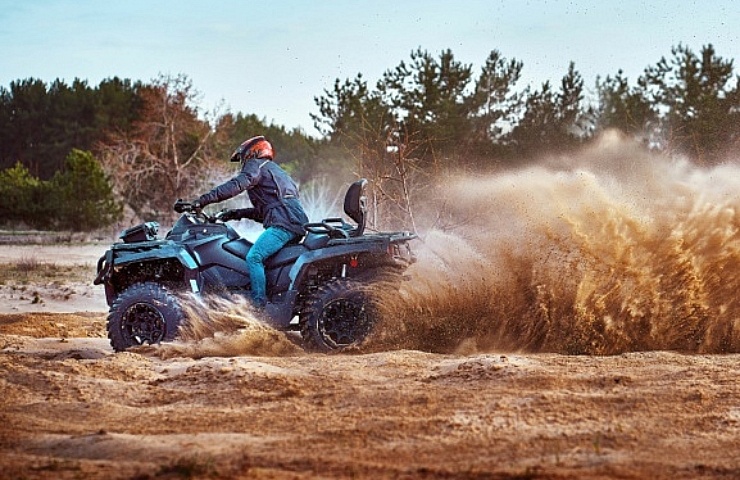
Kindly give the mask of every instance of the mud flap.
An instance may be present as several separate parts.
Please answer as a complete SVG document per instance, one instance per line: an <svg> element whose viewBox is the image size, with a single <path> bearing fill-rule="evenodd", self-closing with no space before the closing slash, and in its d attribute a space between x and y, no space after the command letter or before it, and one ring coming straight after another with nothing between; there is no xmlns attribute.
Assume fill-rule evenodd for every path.
<svg viewBox="0 0 740 480"><path fill-rule="evenodd" d="M272 296L265 307L265 319L272 327L281 330L285 330L289 329L291 321L293 317L293 308L298 292L294 290L289 290Z"/></svg>

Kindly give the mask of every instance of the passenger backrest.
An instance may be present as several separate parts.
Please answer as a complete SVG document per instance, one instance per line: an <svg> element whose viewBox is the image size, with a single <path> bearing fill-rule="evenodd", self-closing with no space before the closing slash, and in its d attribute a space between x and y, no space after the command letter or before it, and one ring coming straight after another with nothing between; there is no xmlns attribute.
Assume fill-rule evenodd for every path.
<svg viewBox="0 0 740 480"><path fill-rule="evenodd" d="M345 196L344 207L344 212L353 220L357 223L357 227L348 233L351 237L362 236L366 225L367 201L365 190L368 182L363 178L351 184Z"/></svg>

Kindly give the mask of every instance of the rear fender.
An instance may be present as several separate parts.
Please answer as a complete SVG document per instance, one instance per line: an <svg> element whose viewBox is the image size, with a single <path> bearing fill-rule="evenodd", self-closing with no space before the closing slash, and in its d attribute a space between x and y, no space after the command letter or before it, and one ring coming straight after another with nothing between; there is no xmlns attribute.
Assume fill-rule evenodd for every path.
<svg viewBox="0 0 740 480"><path fill-rule="evenodd" d="M352 258L368 257L383 258L387 256L387 260L388 264L393 264L393 258L387 255L388 242L373 242L353 243L351 242L343 245L336 245L329 249L323 249L314 251L310 251L300 256L292 267L289 274L290 282L289 290L300 290L304 284L310 267L317 264L336 263L349 264Z"/></svg>

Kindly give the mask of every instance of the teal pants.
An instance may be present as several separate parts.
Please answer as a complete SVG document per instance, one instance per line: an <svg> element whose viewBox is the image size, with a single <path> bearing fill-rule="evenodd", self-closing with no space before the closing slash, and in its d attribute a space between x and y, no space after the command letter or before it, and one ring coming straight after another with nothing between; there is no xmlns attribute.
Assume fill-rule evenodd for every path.
<svg viewBox="0 0 740 480"><path fill-rule="evenodd" d="M266 279L264 263L266 259L276 253L297 236L296 234L280 227L269 227L258 237L254 244L250 249L246 257L248 271L250 276L252 300L255 306L261 308L265 306L267 302L266 287Z"/></svg>

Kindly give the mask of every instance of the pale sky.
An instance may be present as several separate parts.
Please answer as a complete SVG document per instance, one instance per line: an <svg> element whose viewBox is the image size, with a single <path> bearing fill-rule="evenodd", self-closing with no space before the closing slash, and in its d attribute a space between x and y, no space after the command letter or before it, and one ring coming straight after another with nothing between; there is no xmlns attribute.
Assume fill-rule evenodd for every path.
<svg viewBox="0 0 740 480"><path fill-rule="evenodd" d="M70 84L74 78L86 79L92 87L113 76L148 82L160 75L186 74L202 95L201 110L210 110L221 102L233 112L251 113L288 128L300 127L316 136L309 114L318 112L313 99L332 87L335 79L354 78L359 72L373 85L383 72L410 58L411 51L420 47L436 56L443 50L450 48L458 61L473 65L476 76L491 50L498 49L507 59L516 58L524 63L522 87L530 83L535 89L548 79L557 86L572 60L590 89L598 76L614 75L621 68L633 84L645 68L670 55L670 48L681 43L697 51L710 42L722 58L735 59L735 72L740 74L740 2L736 0L613 1L479 0L440 1L436 0L235 1L137 0L0 0L0 86L8 88L11 81L33 77L49 83L58 77Z"/></svg>

